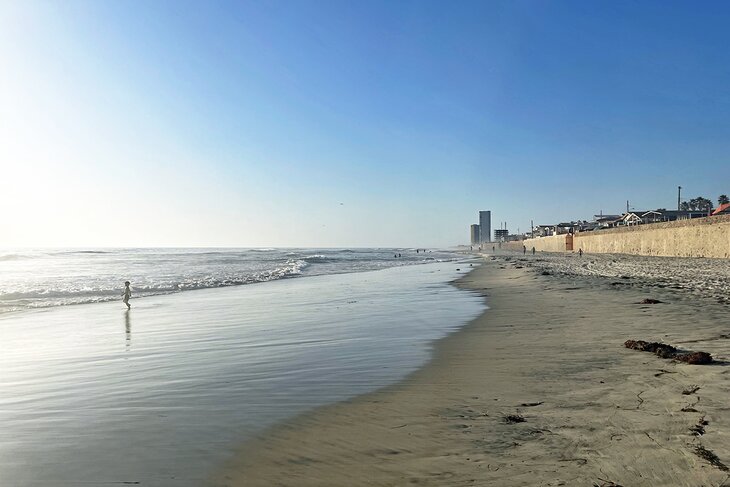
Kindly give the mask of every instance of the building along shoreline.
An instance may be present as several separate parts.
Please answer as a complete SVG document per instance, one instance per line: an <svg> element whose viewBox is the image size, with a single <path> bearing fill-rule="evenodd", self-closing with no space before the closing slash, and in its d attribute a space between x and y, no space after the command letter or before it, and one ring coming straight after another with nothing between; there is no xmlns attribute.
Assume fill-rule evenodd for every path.
<svg viewBox="0 0 730 487"><path fill-rule="evenodd" d="M512 250L521 251L523 245L529 250L534 247L536 251L555 252L576 252L580 249L588 253L614 253L671 257L691 257L730 258L730 214L708 217L657 223L653 223L571 234L563 234L503 243L503 247Z"/></svg>

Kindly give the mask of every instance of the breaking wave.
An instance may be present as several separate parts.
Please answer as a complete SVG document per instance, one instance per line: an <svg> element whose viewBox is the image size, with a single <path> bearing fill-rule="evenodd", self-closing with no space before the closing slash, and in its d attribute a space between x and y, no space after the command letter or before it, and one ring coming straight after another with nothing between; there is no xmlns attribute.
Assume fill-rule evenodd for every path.
<svg viewBox="0 0 730 487"><path fill-rule="evenodd" d="M36 249L8 250L0 253L0 312L73 304L92 303L120 299L124 281L130 280L134 298L201 289L245 285L296 277L370 271L398 266L423 264L435 261L448 261L458 257L452 252L435 251L426 255L407 249L280 249L268 248L246 249Z"/></svg>
<svg viewBox="0 0 730 487"><path fill-rule="evenodd" d="M172 279L136 280L132 287L134 297L138 297L159 295L199 289L227 287L265 282L297 276L310 264L303 260L289 260L281 266L249 273L194 276ZM37 308L75 304L96 303L120 299L121 288L118 282L82 287L78 282L54 282L59 287L41 287L5 292L0 288L0 311L14 311L27 308Z"/></svg>

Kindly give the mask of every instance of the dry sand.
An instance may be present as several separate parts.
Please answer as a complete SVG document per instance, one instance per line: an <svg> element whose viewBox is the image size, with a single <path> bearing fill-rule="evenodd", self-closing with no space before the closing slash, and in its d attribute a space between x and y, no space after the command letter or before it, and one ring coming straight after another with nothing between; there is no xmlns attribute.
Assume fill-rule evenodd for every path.
<svg viewBox="0 0 730 487"><path fill-rule="evenodd" d="M724 363L706 366L686 365L622 347L629 338L661 341L685 348L707 351L721 361L730 359L730 330L727 305L668 285L659 287L637 278L617 279L555 271L568 257L556 257L552 266L539 256L489 260L456 284L485 294L490 309L460 331L438 342L432 362L400 383L351 401L325 407L267 431L261 438L245 445L211 483L216 486L489 485L502 486L573 485L590 486L730 486L730 420L730 366ZM717 466L696 455L698 446L717 455ZM658 298L663 304L637 305L644 298ZM505 417L518 414L525 422L511 423ZM691 431L698 423L705 433Z"/></svg>

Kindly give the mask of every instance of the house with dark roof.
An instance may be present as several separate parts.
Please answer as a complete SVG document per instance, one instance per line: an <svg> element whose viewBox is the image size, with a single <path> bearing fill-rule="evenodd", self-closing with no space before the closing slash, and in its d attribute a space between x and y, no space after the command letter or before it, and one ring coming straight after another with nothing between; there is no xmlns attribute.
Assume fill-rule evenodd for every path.
<svg viewBox="0 0 730 487"><path fill-rule="evenodd" d="M628 226L637 225L645 223L643 220L641 215L648 212L631 212L625 213L622 217L622 225Z"/></svg>
<svg viewBox="0 0 730 487"><path fill-rule="evenodd" d="M663 221L670 221L690 219L696 218L700 218L708 216L708 212L705 210L673 210L660 209L655 210L662 213L663 217Z"/></svg>
<svg viewBox="0 0 730 487"><path fill-rule="evenodd" d="M665 221L663 213L659 210L651 210L641 214L641 219L643 223L653 223Z"/></svg>
<svg viewBox="0 0 730 487"><path fill-rule="evenodd" d="M641 223L655 223L704 217L708 216L708 212L703 210L690 210L686 211L682 210L669 210L662 208L659 209L646 211L637 211L631 212L641 220ZM632 216L631 221L635 220ZM624 214L624 220L627 214Z"/></svg>
<svg viewBox="0 0 730 487"><path fill-rule="evenodd" d="M709 216L706 211L693 210L687 211L667 210L662 208L657 210L639 211L635 210L630 212L625 213L618 217L614 216L602 218L599 223L601 227L606 227L629 226L680 220L703 217ZM730 214L730 207L728 211Z"/></svg>
<svg viewBox="0 0 730 487"><path fill-rule="evenodd" d="M602 214L598 215L594 215L594 220L596 227L600 227L604 228L608 227L615 226L616 222L621 219L621 215L607 215Z"/></svg>

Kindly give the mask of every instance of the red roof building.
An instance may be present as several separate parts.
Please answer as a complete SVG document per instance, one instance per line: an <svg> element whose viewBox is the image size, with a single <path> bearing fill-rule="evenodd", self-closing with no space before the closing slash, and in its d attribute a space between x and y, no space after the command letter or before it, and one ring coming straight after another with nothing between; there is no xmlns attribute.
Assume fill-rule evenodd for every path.
<svg viewBox="0 0 730 487"><path fill-rule="evenodd" d="M726 203L721 205L712 212L711 215L712 216L723 214L730 214L730 203Z"/></svg>

